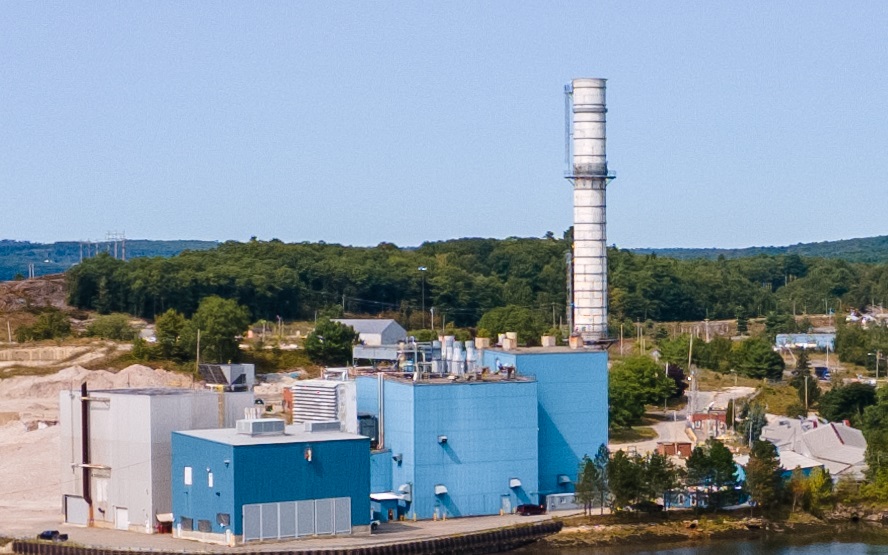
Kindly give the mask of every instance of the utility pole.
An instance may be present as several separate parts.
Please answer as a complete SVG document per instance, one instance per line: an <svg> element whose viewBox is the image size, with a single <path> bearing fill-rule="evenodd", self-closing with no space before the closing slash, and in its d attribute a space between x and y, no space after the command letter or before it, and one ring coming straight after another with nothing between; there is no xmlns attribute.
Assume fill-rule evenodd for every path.
<svg viewBox="0 0 888 555"><path fill-rule="evenodd" d="M200 330L198 327L197 332L197 339L196 356L195 375L199 374L200 354ZM192 376L192 387L194 379Z"/></svg>
<svg viewBox="0 0 888 555"><path fill-rule="evenodd" d="M806 374L804 377L805 395L805 399L806 419L808 415L808 408L809 404L808 395L808 380L809 376Z"/></svg>

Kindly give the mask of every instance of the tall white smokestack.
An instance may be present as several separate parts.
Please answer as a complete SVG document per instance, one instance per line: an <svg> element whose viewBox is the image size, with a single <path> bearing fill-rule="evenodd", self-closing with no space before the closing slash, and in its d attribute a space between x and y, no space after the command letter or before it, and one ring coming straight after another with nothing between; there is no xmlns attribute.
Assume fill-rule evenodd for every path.
<svg viewBox="0 0 888 555"><path fill-rule="evenodd" d="M573 275L573 331L582 335L585 341L593 342L607 337L606 185L615 176L608 171L606 157L606 122L605 79L582 78L573 80L566 88L571 115L567 176L574 186Z"/></svg>

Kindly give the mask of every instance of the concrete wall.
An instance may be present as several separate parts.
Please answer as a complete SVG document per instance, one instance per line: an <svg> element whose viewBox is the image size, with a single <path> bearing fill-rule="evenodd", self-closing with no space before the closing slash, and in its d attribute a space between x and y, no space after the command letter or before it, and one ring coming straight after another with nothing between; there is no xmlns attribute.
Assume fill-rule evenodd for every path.
<svg viewBox="0 0 888 555"><path fill-rule="evenodd" d="M407 515L425 519L435 515L460 516L497 514L503 506L503 497L507 498L506 507L513 508L519 504L537 502L537 384L532 381L417 384L393 380L385 380L385 422L386 448L392 451L388 458L392 488L396 491L403 484L411 485L413 499ZM364 409L370 408L368 388L377 388L376 378L358 378L359 399L365 399ZM386 464L382 456L374 467L374 483L383 482ZM435 485L444 485L449 492L445 495L435 495ZM508 485L511 478L518 478L523 486L512 489ZM397 454L402 455L400 464L391 458ZM438 436L447 436L447 443L440 443Z"/></svg>
<svg viewBox="0 0 888 555"><path fill-rule="evenodd" d="M575 481L579 463L584 455L594 456L601 444L608 444L608 392L607 353L598 351L577 351L549 352L484 350L483 365L493 368L498 357L504 365L514 364L520 375L535 377L538 383L539 429L539 491L544 494L574 491L570 485L558 485L557 476L563 474Z"/></svg>
<svg viewBox="0 0 888 555"><path fill-rule="evenodd" d="M172 441L173 511L177 524L183 515L192 518L196 529L200 518L211 521L213 533L224 533L225 528L217 523L216 513L230 514L232 532L242 534L242 506L247 504L341 497L351 497L352 526L368 526L370 521L370 478L369 439L262 444L258 438L256 444L236 447L174 432ZM192 467L193 484L189 487L184 484L185 467ZM304 450L310 444L313 458L309 463L304 457ZM208 473L213 473L213 487L208 487Z"/></svg>

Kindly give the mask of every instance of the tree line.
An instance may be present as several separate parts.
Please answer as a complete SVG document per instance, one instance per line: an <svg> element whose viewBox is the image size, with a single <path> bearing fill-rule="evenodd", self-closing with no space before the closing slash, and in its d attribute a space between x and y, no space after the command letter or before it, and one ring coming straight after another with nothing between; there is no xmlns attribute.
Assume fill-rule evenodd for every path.
<svg viewBox="0 0 888 555"><path fill-rule="evenodd" d="M430 308L434 307L437 328L443 320L459 327L475 327L482 316L494 308L510 306L530 311L545 328L563 323L567 283L566 258L571 242L570 231L562 239L549 234L544 238L468 239L424 243L417 248L400 248L388 242L369 248L320 243L285 243L277 241L226 242L214 249L185 251L171 258L141 258L123 262L105 254L85 260L67 272L68 298L71 305L104 313L123 312L151 319L171 308L188 317L196 311L201 299L214 295L231 299L246 307L252 319L309 319L335 305L346 312L395 317L412 328L431 328ZM888 264L861 264L832 259L803 258L797 255L765 255L729 260L680 260L610 248L608 253L609 309L614 323L639 320L672 321L760 316L770 313L814 312L879 302L888 297Z"/></svg>
<svg viewBox="0 0 888 555"><path fill-rule="evenodd" d="M834 504L833 482L827 469L816 468L807 475L797 468L788 474L780 465L776 446L766 441L753 440L742 478L730 449L717 439L710 439L705 444L696 446L688 457L684 468L676 466L668 457L653 452L644 456L618 451L611 453L605 445L601 445L594 457L585 456L580 463L575 487L577 503L583 505L585 514L592 514L594 506L619 511L625 510L654 511L674 505L684 506L689 496L693 496L693 507L699 510L705 509L714 510L748 500L759 509L772 510L789 503L794 511L800 508L816 514ZM839 482L842 489L848 491L848 482Z"/></svg>

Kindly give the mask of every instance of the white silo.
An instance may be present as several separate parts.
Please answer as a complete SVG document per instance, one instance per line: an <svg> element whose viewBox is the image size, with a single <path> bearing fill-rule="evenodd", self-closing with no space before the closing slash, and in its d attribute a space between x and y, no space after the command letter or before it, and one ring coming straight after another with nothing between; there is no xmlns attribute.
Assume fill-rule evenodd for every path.
<svg viewBox="0 0 888 555"><path fill-rule="evenodd" d="M566 88L569 112L568 164L567 177L574 186L574 216L572 274L572 316L573 332L580 334L587 343L607 338L606 186L615 176L608 170L606 158L606 79L582 78L575 79Z"/></svg>

